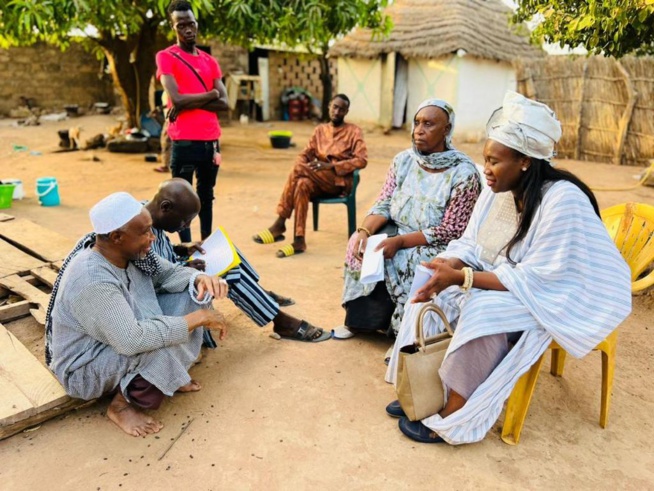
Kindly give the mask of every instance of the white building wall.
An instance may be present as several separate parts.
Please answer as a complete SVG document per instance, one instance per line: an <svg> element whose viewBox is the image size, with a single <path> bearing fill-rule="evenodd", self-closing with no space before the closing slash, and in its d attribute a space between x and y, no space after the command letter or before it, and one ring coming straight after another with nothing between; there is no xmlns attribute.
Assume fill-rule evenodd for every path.
<svg viewBox="0 0 654 491"><path fill-rule="evenodd" d="M458 68L460 58L452 56L436 59L420 59L414 58L409 60L407 115L407 125L410 129L410 124L417 108L424 100L431 98L443 99L453 105L456 111Z"/></svg>
<svg viewBox="0 0 654 491"><path fill-rule="evenodd" d="M351 102L347 120L353 123L379 124L381 112L382 68L381 59L362 59L338 57L338 92L343 93L349 97Z"/></svg>
<svg viewBox="0 0 654 491"><path fill-rule="evenodd" d="M457 117L456 126L456 134L484 132L486 123L494 110L501 107L506 90L517 90L515 71L510 63L479 59L474 57L464 56L458 65L459 69L458 98L454 105Z"/></svg>
<svg viewBox="0 0 654 491"><path fill-rule="evenodd" d="M479 59L474 57L450 55L439 59L409 59L409 84L408 113L412 117L415 110L422 101L429 98L444 99L454 107L456 115L456 126L455 133L463 137L462 133L473 134L482 133L485 129L485 125L492 111L501 106L506 89L516 90L515 71L509 63Z"/></svg>

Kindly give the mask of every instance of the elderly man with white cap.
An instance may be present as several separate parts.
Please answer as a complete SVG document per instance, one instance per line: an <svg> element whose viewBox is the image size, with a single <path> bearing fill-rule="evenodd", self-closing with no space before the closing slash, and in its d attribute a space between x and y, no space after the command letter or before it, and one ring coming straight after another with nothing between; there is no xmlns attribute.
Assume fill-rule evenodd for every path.
<svg viewBox="0 0 654 491"><path fill-rule="evenodd" d="M419 421L409 421L397 400L387 407L387 414L399 418L399 429L407 436L419 442L460 444L480 441L497 419L515 383L540 357L553 339L574 357L583 357L619 325L631 311L630 271L601 222L597 203L590 189L571 173L553 167L550 161L561 132L560 124L550 108L514 92L507 92L503 106L493 114L487 125L488 139L484 148L484 173L488 186L481 194L465 232L427 265L434 273L406 310L386 375L387 382L397 383L399 349L414 344L417 316L426 301L439 306L456 330L439 371L443 386L445 405L435 414ZM423 327L426 337L444 331L442 320L428 312Z"/></svg>
<svg viewBox="0 0 654 491"><path fill-rule="evenodd" d="M188 370L199 356L202 339L202 327L219 331L220 339L225 335L225 326L221 314L208 308L213 299L226 297L228 289L225 281L159 258L150 251L154 237L151 230L152 220L146 208L128 193L114 193L91 208L90 215L95 235L90 247L79 246L65 263L64 271L55 285L47 326L51 332L48 341L49 365L71 397L90 400L109 393L115 393L107 411L108 418L130 435L141 436L157 432L162 428L162 424L138 409L157 409L166 395L200 390L201 386L189 376Z"/></svg>

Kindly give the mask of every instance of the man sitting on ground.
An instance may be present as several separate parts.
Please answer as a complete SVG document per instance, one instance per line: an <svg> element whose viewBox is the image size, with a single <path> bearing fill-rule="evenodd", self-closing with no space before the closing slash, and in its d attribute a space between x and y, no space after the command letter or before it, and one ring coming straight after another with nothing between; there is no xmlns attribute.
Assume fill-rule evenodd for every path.
<svg viewBox="0 0 654 491"><path fill-rule="evenodd" d="M259 284L259 275L237 247L241 263L227 272L223 277L229 284L228 298L254 322L261 328L272 321L274 331L282 337L311 342L319 342L330 338L331 333L287 314L282 311L277 299L284 298L263 289ZM174 246L164 232L174 233L188 226L198 213L202 204L193 188L186 180L178 177L162 182L155 196L146 206L152 217L155 240L152 247L155 253L167 260L173 262L177 261L180 256L184 259L195 251L204 252L200 243L185 244ZM197 269L204 270L204 261L197 259L186 264ZM205 332L205 346L216 347L209 332Z"/></svg>
<svg viewBox="0 0 654 491"><path fill-rule="evenodd" d="M115 393L107 411L107 417L129 435L140 436L158 432L164 425L136 408L158 409L165 395L201 390L200 384L190 378L188 371L199 355L202 342L202 328L220 331L221 340L226 332L222 316L216 311L207 308L213 299L226 297L228 289L225 280L210 277L198 271L173 264L150 253L154 238L150 213L131 195L122 192L113 194L102 200L91 209L90 216L95 235L92 247L78 247L67 260L54 287L46 325L49 330L47 351L51 368L70 396L90 401L108 393Z"/></svg>
<svg viewBox="0 0 654 491"><path fill-rule="evenodd" d="M330 103L329 110L330 122L317 126L306 148L300 153L292 170L288 177L277 208L278 217L271 226L253 237L254 241L261 244L268 244L284 240L285 224L295 210L294 238L293 243L283 247L275 254L281 258L304 252L306 248L305 233L309 202L314 198L347 195L351 192L353 181L353 172L357 169L364 169L367 164L367 151L361 129L353 124L345 123L344 119L349 110L350 100L345 94L337 94Z"/></svg>

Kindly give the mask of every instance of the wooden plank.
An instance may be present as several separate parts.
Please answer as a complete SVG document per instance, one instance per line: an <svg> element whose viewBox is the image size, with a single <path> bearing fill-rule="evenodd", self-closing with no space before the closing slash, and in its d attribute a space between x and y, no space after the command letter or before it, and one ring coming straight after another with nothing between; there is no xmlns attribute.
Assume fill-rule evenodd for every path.
<svg viewBox="0 0 654 491"><path fill-rule="evenodd" d="M54 262L51 264L57 272L61 270L63 265L63 261L64 263L63 259L62 261L58 261Z"/></svg>
<svg viewBox="0 0 654 491"><path fill-rule="evenodd" d="M35 286L41 285L43 282L30 274L31 275L21 276L22 279L28 283ZM4 287L0 286L0 298L2 298L12 294L10 290L9 290Z"/></svg>
<svg viewBox="0 0 654 491"><path fill-rule="evenodd" d="M16 217L3 213L0 213L0 222L4 222L7 221L12 220Z"/></svg>
<svg viewBox="0 0 654 491"><path fill-rule="evenodd" d="M29 270L44 266L44 262L27 254L6 241L0 239L0 258L3 258L0 262L0 277L12 275L29 271Z"/></svg>
<svg viewBox="0 0 654 491"><path fill-rule="evenodd" d="M46 367L41 364L21 342L0 323L0 389L3 395L0 399L0 428L6 427L67 402L70 398L66 393L61 385ZM26 407L26 399L30 407Z"/></svg>
<svg viewBox="0 0 654 491"><path fill-rule="evenodd" d="M76 409L78 410L89 406L95 403L95 400L89 401L85 401L77 399L71 399L63 404L35 415L12 425L5 427L0 427L0 440L7 438L21 432L26 429L58 416L72 410Z"/></svg>
<svg viewBox="0 0 654 491"><path fill-rule="evenodd" d="M19 420L27 418L36 414L36 412L32 403L13 382L7 379L4 374L0 373L0 389L2 396L0 399L0 428L14 423Z"/></svg>
<svg viewBox="0 0 654 491"><path fill-rule="evenodd" d="M57 272L56 272L48 266L45 266L40 268L34 269L30 271L33 276L51 288L52 288L57 277Z"/></svg>
<svg viewBox="0 0 654 491"><path fill-rule="evenodd" d="M7 322L21 318L30 315L30 303L27 301L22 301L11 304L4 305L0 307L0 322Z"/></svg>
<svg viewBox="0 0 654 491"><path fill-rule="evenodd" d="M25 219L15 219L7 222L0 222L0 236L9 242L20 247L34 256L47 262L52 262L65 259L68 254L75 245L75 241L58 233L43 227Z"/></svg>
<svg viewBox="0 0 654 491"><path fill-rule="evenodd" d="M22 297L30 303L34 303L44 310L46 310L48 306L50 298L50 294L45 293L27 282L17 275L0 278L0 285L10 290L14 293Z"/></svg>
<svg viewBox="0 0 654 491"><path fill-rule="evenodd" d="M40 308L38 309L30 309L30 313L34 318L40 325L45 326L46 318L46 310Z"/></svg>

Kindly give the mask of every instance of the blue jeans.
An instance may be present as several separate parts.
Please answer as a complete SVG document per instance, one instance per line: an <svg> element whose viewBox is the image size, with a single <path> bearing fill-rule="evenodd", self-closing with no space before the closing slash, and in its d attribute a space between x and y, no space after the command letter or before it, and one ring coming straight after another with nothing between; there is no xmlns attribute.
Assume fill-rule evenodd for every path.
<svg viewBox="0 0 654 491"><path fill-rule="evenodd" d="M212 204L214 197L214 191L219 167L214 164L214 154L220 150L218 141L199 141L181 140L172 142L171 166L172 176L183 178L193 185L193 175L195 174L197 179L196 188L201 204L201 208L199 213L201 234L203 240L212 233ZM189 228L180 231L179 235L182 242L191 242L191 233Z"/></svg>

